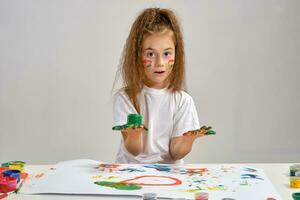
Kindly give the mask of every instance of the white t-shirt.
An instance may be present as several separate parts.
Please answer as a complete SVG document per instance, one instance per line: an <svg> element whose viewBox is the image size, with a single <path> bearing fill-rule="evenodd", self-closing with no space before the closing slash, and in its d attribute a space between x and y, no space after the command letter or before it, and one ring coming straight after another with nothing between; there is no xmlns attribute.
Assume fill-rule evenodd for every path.
<svg viewBox="0 0 300 200"><path fill-rule="evenodd" d="M138 97L140 105L140 113L143 117L142 122L148 129L143 137L144 147L143 152L136 156L129 153L124 145L122 137L118 153L117 152L116 163L183 163L182 160L175 161L170 157L169 150L169 145L171 138L180 136L184 133L188 131L200 128L196 109L192 98L190 95L183 91L173 93L166 88L164 89L155 89L144 86L144 87ZM127 123L127 115L133 113L137 114L137 112L124 90L120 90L114 95L113 114L113 121L114 125L123 125Z"/></svg>

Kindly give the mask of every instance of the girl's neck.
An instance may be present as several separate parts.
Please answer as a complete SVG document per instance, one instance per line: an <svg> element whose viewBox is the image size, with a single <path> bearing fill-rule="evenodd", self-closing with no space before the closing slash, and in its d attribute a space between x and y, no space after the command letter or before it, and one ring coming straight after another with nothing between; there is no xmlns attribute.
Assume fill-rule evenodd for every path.
<svg viewBox="0 0 300 200"><path fill-rule="evenodd" d="M169 84L167 83L154 84L146 83L145 81L144 85L145 85L149 88L158 89L162 89L167 88Z"/></svg>
<svg viewBox="0 0 300 200"><path fill-rule="evenodd" d="M148 85L144 85L143 90L144 92L154 94L156 95L165 94L166 91L168 91L168 88L164 87L166 88L161 88L159 89L155 88L151 87L153 88L146 86Z"/></svg>

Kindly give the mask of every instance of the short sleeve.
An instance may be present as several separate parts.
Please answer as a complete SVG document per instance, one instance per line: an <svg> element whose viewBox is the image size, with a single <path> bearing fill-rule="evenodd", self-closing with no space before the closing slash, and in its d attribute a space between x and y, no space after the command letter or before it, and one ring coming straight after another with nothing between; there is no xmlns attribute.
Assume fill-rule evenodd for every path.
<svg viewBox="0 0 300 200"><path fill-rule="evenodd" d="M175 111L174 116L174 125L172 135L172 137L176 137L180 136L184 133L193 130L200 128L199 123L197 111L193 100L191 96L185 93L186 94L183 94L178 104L177 110Z"/></svg>
<svg viewBox="0 0 300 200"><path fill-rule="evenodd" d="M128 114L134 113L138 113L137 112L130 100L125 92L121 90L114 95L113 102L113 126L122 125L126 124L127 122L127 118Z"/></svg>

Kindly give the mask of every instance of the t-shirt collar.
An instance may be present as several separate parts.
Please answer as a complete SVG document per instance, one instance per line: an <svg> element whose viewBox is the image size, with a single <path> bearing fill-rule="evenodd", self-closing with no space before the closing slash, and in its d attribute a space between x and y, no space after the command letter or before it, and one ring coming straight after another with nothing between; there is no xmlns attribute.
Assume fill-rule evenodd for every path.
<svg viewBox="0 0 300 200"><path fill-rule="evenodd" d="M167 87L160 89L151 88L145 85L144 85L143 89L146 93L157 94L162 94L167 92L168 90L168 88Z"/></svg>

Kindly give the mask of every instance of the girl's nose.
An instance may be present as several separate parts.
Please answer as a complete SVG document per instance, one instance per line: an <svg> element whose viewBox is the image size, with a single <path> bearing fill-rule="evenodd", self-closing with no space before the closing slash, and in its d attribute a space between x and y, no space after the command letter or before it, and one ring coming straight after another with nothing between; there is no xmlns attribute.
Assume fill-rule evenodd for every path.
<svg viewBox="0 0 300 200"><path fill-rule="evenodd" d="M162 57L160 56L157 57L157 62L156 66L159 67L163 67L164 66L164 62Z"/></svg>

